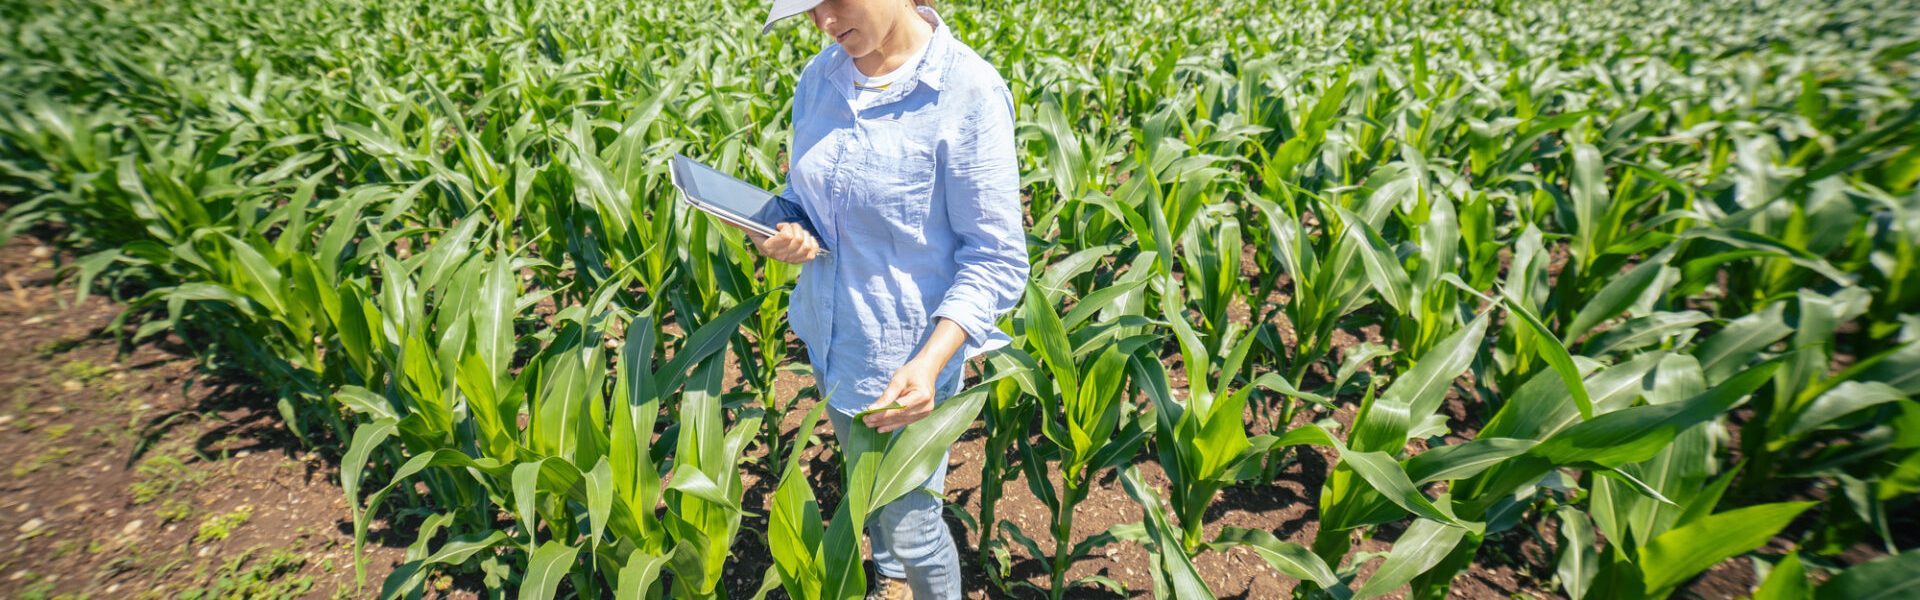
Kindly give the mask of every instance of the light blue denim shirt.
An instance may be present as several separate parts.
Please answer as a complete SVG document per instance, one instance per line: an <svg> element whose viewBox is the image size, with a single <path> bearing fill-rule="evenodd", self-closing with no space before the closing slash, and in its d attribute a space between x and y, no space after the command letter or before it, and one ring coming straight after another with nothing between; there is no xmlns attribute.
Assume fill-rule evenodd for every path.
<svg viewBox="0 0 1920 600"><path fill-rule="evenodd" d="M803 265L789 304L789 325L807 347L819 387L833 408L850 412L864 408L883 392L895 370L915 355L931 333L936 318L948 318L967 333L968 343L941 372L938 385L944 392L958 384L963 360L1006 345L1011 340L995 323L1018 302L1029 274L1016 153L1012 97L999 72L951 34L931 10L922 10L936 29L919 63L900 67L913 70L862 111L852 110L852 91L828 84L832 68L853 68L847 55L836 43L812 58L798 80L793 105L788 187L780 196L804 210L830 252Z"/></svg>

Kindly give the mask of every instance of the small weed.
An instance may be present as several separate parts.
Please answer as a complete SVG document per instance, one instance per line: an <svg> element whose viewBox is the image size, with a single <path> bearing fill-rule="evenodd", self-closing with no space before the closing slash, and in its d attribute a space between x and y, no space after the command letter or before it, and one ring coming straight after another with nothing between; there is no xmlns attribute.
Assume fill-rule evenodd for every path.
<svg viewBox="0 0 1920 600"><path fill-rule="evenodd" d="M63 365L60 370L61 374L83 384L88 384L112 372L112 368L94 364L84 359L76 359Z"/></svg>
<svg viewBox="0 0 1920 600"><path fill-rule="evenodd" d="M57 560L71 555L82 548L83 542L80 540L70 539L60 541L55 544L53 550L52 557Z"/></svg>
<svg viewBox="0 0 1920 600"><path fill-rule="evenodd" d="M42 433L47 441L56 441L72 430L74 424L68 423L61 423L48 426Z"/></svg>
<svg viewBox="0 0 1920 600"><path fill-rule="evenodd" d="M110 556L102 566L100 572L110 577L120 575L140 569L144 558L141 546L137 545L130 545Z"/></svg>
<svg viewBox="0 0 1920 600"><path fill-rule="evenodd" d="M135 429L111 426L106 424L100 424L89 428L85 433L88 438L97 442L100 446L109 448L126 446L132 443Z"/></svg>
<svg viewBox="0 0 1920 600"><path fill-rule="evenodd" d="M20 535L15 538L16 541L25 541L48 536L54 533L53 527L42 527L42 528Z"/></svg>
<svg viewBox="0 0 1920 600"><path fill-rule="evenodd" d="M314 583L312 576L294 576L305 564L305 559L295 552L285 549L274 549L264 560L254 564L256 547L228 561L213 574L212 580L199 589L186 590L177 597L182 600L190 600L275 598L276 599L301 597L311 591Z"/></svg>
<svg viewBox="0 0 1920 600"><path fill-rule="evenodd" d="M127 419L126 429L128 438L132 440L134 432L141 430L144 421L151 406L140 398L133 397L120 404L119 412L125 415Z"/></svg>
<svg viewBox="0 0 1920 600"><path fill-rule="evenodd" d="M14 404L14 410L12 414L16 416L12 423L13 427L18 431L24 433L31 432L40 425L30 418L29 419L31 406L23 402L17 401Z"/></svg>
<svg viewBox="0 0 1920 600"><path fill-rule="evenodd" d="M16 478L28 475L64 459L73 452L75 448L64 446L50 447L36 455L17 461L11 469L11 474Z"/></svg>
<svg viewBox="0 0 1920 600"><path fill-rule="evenodd" d="M63 354L80 346L84 339L79 337L72 339L62 339L45 342L35 345L34 352L42 358L50 358L56 355Z"/></svg>
<svg viewBox="0 0 1920 600"><path fill-rule="evenodd" d="M232 530L246 523L251 518L252 506L243 506L228 513L211 516L201 523L194 539L195 543L203 543L224 540L231 534Z"/></svg>
<svg viewBox="0 0 1920 600"><path fill-rule="evenodd" d="M52 600L53 581L37 580L23 589L22 589L19 596L20 600ZM31 574L28 576L37 579L39 579Z"/></svg>
<svg viewBox="0 0 1920 600"><path fill-rule="evenodd" d="M163 523L179 522L188 520L192 516L193 510L190 502L177 498L169 498L163 501L155 513L157 517L161 518Z"/></svg>
<svg viewBox="0 0 1920 600"><path fill-rule="evenodd" d="M185 486L197 486L206 476L189 467L179 457L162 454L156 454L143 459L136 467L137 481L129 485L129 490L136 505L149 503L164 497L171 497Z"/></svg>

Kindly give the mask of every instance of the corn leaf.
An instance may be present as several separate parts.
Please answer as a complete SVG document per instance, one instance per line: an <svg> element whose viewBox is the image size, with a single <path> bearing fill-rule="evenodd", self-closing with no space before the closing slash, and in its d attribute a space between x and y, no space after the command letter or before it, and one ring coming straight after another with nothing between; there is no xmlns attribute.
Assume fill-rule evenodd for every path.
<svg viewBox="0 0 1920 600"><path fill-rule="evenodd" d="M1684 583L1695 575L1721 561L1761 546L1795 517L1817 503L1813 502L1786 502L1747 507L1713 515L1691 524L1668 531L1654 538L1640 549L1639 563L1647 589L1651 591L1670 589Z"/></svg>

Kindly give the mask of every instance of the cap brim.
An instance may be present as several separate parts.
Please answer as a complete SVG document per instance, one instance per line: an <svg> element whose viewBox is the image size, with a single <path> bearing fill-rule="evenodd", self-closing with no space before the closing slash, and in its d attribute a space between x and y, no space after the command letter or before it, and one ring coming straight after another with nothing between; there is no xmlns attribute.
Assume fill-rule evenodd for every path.
<svg viewBox="0 0 1920 600"><path fill-rule="evenodd" d="M823 0L774 0L762 29L762 35L769 33L778 21L807 12L820 4Z"/></svg>

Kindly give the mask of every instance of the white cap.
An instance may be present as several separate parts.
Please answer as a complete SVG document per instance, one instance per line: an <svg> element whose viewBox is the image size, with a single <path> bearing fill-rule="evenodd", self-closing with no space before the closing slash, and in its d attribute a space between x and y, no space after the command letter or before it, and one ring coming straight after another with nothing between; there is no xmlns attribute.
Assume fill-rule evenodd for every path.
<svg viewBox="0 0 1920 600"><path fill-rule="evenodd" d="M770 10L762 31L763 35L769 32L777 21L796 15L804 13L812 9L822 2L822 0L773 0Z"/></svg>

